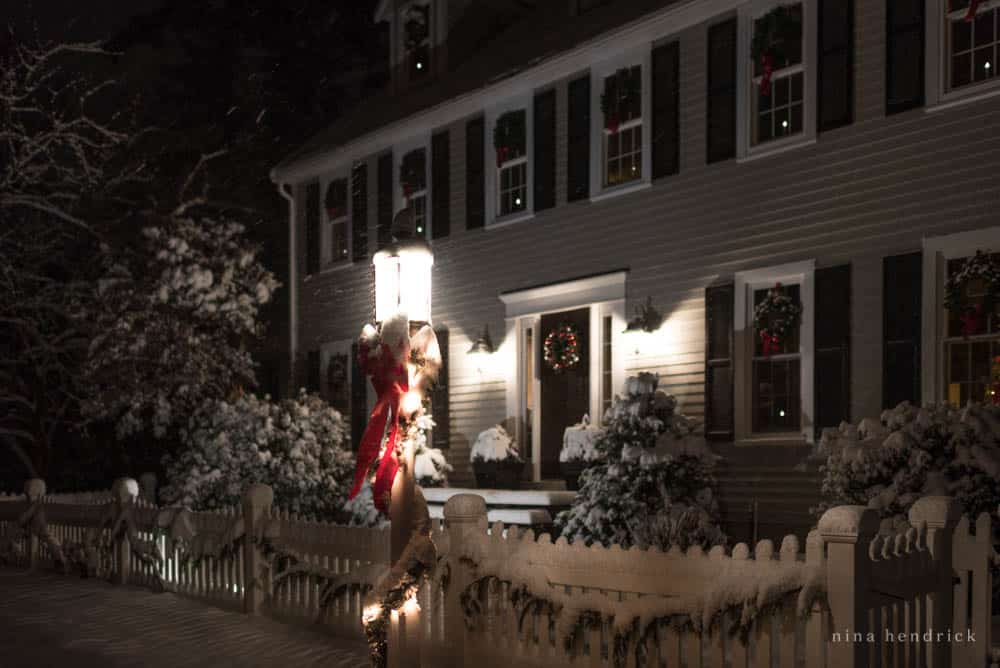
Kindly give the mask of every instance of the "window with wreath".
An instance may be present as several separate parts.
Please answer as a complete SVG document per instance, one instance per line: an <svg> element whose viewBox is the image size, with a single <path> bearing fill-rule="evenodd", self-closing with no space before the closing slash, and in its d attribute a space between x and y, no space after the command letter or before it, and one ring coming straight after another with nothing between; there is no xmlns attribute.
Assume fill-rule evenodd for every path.
<svg viewBox="0 0 1000 668"><path fill-rule="evenodd" d="M642 76L640 64L618 70L604 79L604 87L601 97L601 108L604 118L603 145L604 183L606 187L618 185L642 179L643 130L642 125Z"/></svg>
<svg viewBox="0 0 1000 668"><path fill-rule="evenodd" d="M427 207L428 201L426 159L426 152L424 148L419 148L406 153L401 160L400 167L399 183L408 206L412 209L416 233L420 236L427 237Z"/></svg>
<svg viewBox="0 0 1000 668"><path fill-rule="evenodd" d="M764 14L755 18L752 23L753 29L751 44L752 75L751 108L752 117L751 128L753 145L757 145L803 132L803 115L806 72L803 61L803 11L801 3L777 5Z"/></svg>
<svg viewBox="0 0 1000 668"><path fill-rule="evenodd" d="M403 35L407 69L411 80L425 77L429 72L430 42L430 5L413 4L403 11Z"/></svg>
<svg viewBox="0 0 1000 668"><path fill-rule="evenodd" d="M801 316L800 285L779 285L754 290L752 380L752 431L756 433L797 432L801 427L801 367L800 336Z"/></svg>
<svg viewBox="0 0 1000 668"><path fill-rule="evenodd" d="M523 211L527 208L528 157L527 153L526 112L522 109L503 113L498 117L494 127L493 141L496 154L497 176L497 212L500 217Z"/></svg>
<svg viewBox="0 0 1000 668"><path fill-rule="evenodd" d="M945 398L955 406L964 406L969 400L994 403L998 400L994 384L1000 380L993 363L1000 355L1000 306L997 299L1000 294L1000 253L978 252L972 256L949 259L946 266L947 274L944 305L946 309L947 322L944 342L945 370Z"/></svg>
<svg viewBox="0 0 1000 668"><path fill-rule="evenodd" d="M951 0L945 3L945 35L949 89L955 89L992 80L997 66L997 51L1000 40L1000 0Z"/></svg>
<svg viewBox="0 0 1000 668"><path fill-rule="evenodd" d="M328 184L324 199L324 205L329 232L330 248L330 262L337 262L349 259L349 240L348 191L346 178L340 178L332 181Z"/></svg>

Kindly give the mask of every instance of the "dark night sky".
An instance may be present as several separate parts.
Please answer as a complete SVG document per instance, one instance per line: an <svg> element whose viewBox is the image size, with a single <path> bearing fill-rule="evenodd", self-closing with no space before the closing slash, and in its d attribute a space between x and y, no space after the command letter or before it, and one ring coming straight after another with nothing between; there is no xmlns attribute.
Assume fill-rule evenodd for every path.
<svg viewBox="0 0 1000 668"><path fill-rule="evenodd" d="M18 32L37 28L41 38L52 40L95 40L106 39L117 30L123 27L131 16L148 12L162 5L164 0L9 0L12 6L4 8L7 17L6 21Z"/></svg>

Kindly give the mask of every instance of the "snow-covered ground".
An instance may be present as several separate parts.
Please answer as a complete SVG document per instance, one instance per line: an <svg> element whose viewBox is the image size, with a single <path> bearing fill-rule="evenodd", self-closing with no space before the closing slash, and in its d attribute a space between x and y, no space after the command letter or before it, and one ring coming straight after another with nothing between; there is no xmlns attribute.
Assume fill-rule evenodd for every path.
<svg viewBox="0 0 1000 668"><path fill-rule="evenodd" d="M119 668L140 666L144 668L225 667L256 668L322 666L329 668L361 668L369 665L364 641L339 639L318 631L286 625L266 618L252 618L168 593L158 595L139 588L115 587L101 581L53 575L33 575L22 571L0 570L0 666L7 668L40 668L44 666Z"/></svg>

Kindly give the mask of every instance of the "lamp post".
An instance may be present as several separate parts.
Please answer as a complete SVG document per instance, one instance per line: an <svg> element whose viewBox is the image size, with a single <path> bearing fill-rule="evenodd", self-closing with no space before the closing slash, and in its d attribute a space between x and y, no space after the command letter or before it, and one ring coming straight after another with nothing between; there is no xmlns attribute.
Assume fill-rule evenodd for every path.
<svg viewBox="0 0 1000 668"><path fill-rule="evenodd" d="M382 324L394 316L405 314L409 321L409 335L413 336L423 325L429 325L431 321L431 271L433 264L433 254L427 241L416 235L412 209L406 208L395 215L392 229L393 243L373 255L375 282L375 321ZM391 563L396 563L410 538L415 499L414 448L412 443L404 441L400 470L392 482L389 506ZM413 387L413 367L409 364L411 388L403 397L397 410L402 410L403 415L410 416L419 408L423 398L418 389ZM398 413L392 419L399 420Z"/></svg>

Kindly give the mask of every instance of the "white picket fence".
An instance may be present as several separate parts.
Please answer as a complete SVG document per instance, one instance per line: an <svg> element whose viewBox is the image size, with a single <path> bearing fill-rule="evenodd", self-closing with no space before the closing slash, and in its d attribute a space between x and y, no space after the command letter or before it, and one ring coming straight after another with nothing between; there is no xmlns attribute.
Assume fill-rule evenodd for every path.
<svg viewBox="0 0 1000 668"><path fill-rule="evenodd" d="M445 506L445 522L433 521L433 538L439 553L438 565L417 594L417 602L391 614L389 656L391 667L429 666L663 666L691 668L829 668L873 666L990 666L991 519L983 514L972 527L949 498L921 498L909 516L914 528L897 535L880 535L875 511L853 506L834 508L824 516L803 547L790 535L777 548L769 541L726 549L672 551L589 547L499 524L487 527L485 502L478 495L453 496ZM217 605L304 623L318 623L336 634L361 638L362 597L358 589L345 591L321 612L319 583L299 578L275 586L255 542L246 540L230 555L185 562L178 551L168 553L158 575L168 590ZM189 514L196 535L219 538L242 517L248 536L262 524L272 524L276 543L312 564L336 573L351 573L369 564L389 563L389 530L351 528L304 520L270 506L266 496L251 488L240 507ZM62 543L78 542L107 516L111 495L46 498L44 505L50 531ZM125 544L116 546L107 571L113 581L149 586L157 578ZM43 540L19 540L13 564L30 569L52 561ZM141 539L167 541L152 530L162 509L132 497L133 514ZM10 532L28 504L23 496L0 496L0 532ZM772 601L742 633L731 633L743 611L742 600ZM685 613L713 607L724 610L703 627L682 623ZM538 600L551 600L555 605L517 606L510 594L525 583ZM603 610L604 617L570 635L582 611ZM820 586L801 611L798 592L803 584ZM638 633L621 634L636 615ZM490 574L498 576L479 587L470 586Z"/></svg>

